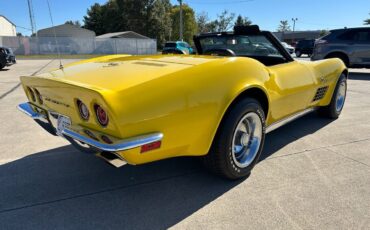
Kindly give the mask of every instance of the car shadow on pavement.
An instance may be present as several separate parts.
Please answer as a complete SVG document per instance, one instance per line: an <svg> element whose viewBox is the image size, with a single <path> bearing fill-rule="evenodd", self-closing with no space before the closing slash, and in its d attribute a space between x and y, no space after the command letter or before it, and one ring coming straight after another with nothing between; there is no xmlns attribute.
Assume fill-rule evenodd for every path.
<svg viewBox="0 0 370 230"><path fill-rule="evenodd" d="M325 118L320 117L315 111L286 125L266 135L264 149L260 157L260 162L264 160L272 155L285 146L307 135L312 134L334 121L333 120Z"/></svg>
<svg viewBox="0 0 370 230"><path fill-rule="evenodd" d="M30 155L23 158L0 166L0 229L145 229L167 229L188 217L239 184L242 181L228 181L209 174L204 170L197 158L178 158L165 160L140 166L131 166L127 165L117 169L105 163L101 159L75 151L70 145Z"/></svg>
<svg viewBox="0 0 370 230"><path fill-rule="evenodd" d="M119 169L114 168L103 162L98 158L81 153L69 145L54 149L34 154L0 166L0 229L121 229L166 229L177 224L235 187L243 181L229 181L221 179L206 172L197 158L174 158L140 166L131 166L127 165ZM328 124L331 120L321 119L314 114L307 116L268 135L265 144L262 161L286 145L299 138L312 133Z"/></svg>
<svg viewBox="0 0 370 230"><path fill-rule="evenodd" d="M0 72L7 71L10 69L4 68L2 69L0 69Z"/></svg>

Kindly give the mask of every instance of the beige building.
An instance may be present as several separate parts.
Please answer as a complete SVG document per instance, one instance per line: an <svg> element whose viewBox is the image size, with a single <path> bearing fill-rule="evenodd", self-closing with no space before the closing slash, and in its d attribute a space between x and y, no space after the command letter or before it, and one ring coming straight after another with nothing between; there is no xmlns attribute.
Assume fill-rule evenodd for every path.
<svg viewBox="0 0 370 230"><path fill-rule="evenodd" d="M16 36L16 27L14 23L13 23L8 19L5 16L1 15L0 16L0 36Z"/></svg>

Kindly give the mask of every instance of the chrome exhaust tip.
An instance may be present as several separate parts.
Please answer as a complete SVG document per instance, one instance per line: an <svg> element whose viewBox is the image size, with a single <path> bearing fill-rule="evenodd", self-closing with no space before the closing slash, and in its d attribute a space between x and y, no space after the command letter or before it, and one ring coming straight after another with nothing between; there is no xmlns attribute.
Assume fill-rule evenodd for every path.
<svg viewBox="0 0 370 230"><path fill-rule="evenodd" d="M127 164L127 162L126 162L119 157L114 153L110 152L100 152L102 153L97 153L96 156L101 158L111 165L117 168L119 168Z"/></svg>

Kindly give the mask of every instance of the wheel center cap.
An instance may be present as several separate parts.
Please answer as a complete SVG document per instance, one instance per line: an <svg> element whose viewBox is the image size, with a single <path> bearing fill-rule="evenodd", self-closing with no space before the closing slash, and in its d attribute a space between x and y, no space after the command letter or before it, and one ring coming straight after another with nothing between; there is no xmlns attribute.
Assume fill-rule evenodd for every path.
<svg viewBox="0 0 370 230"><path fill-rule="evenodd" d="M248 146L250 137L247 133L244 133L241 137L241 144L244 146Z"/></svg>

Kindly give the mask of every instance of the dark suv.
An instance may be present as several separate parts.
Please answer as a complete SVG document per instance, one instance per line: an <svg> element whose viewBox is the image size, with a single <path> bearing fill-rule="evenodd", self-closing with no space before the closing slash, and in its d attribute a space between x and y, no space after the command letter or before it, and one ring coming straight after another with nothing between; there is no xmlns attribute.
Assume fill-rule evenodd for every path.
<svg viewBox="0 0 370 230"><path fill-rule="evenodd" d="M1 47L0 48L0 69L4 68L5 66L9 66L16 63L16 58L11 48Z"/></svg>
<svg viewBox="0 0 370 230"><path fill-rule="evenodd" d="M361 28L355 28L332 30L329 35L325 36L320 39L316 41L313 54L311 57L311 60L317 60L329 58L340 58L348 66L354 67L359 66L370 66L370 27L365 27Z"/></svg>
<svg viewBox="0 0 370 230"><path fill-rule="evenodd" d="M314 39L311 39L307 40L301 40L297 42L295 49L295 53L297 57L301 57L302 54L308 54L306 55L311 56L313 52L313 49L315 44L315 40Z"/></svg>

